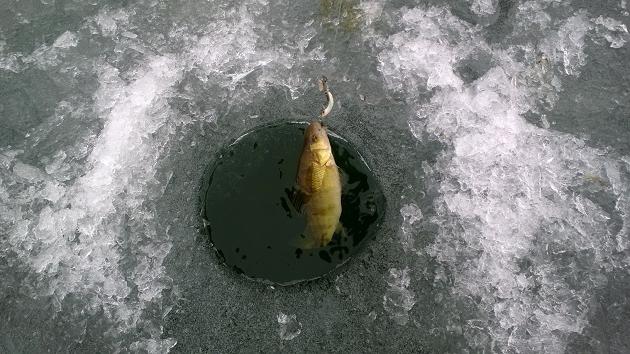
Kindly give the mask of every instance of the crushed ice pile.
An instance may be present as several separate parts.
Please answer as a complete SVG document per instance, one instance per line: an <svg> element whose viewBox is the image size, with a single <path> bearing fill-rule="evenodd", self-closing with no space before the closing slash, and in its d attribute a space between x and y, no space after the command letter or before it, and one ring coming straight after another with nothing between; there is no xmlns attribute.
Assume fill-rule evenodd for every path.
<svg viewBox="0 0 630 354"><path fill-rule="evenodd" d="M479 309L479 319L462 324L473 345L483 348L491 343L508 352L563 352L569 335L582 332L587 323L594 290L607 286L606 273L616 268L628 270L628 249L630 158L590 147L581 139L535 126L524 120L525 113L539 111L534 99L540 87L535 81L531 87L525 79L531 66L540 65L540 52L566 75L579 75L580 68L585 65L584 42L594 23L609 29L604 36L615 49L624 39L611 39L614 33L627 33L624 26L613 20L589 19L584 12L562 20L538 44L496 49L485 41L479 29L460 20L442 8L421 8L402 12L402 26L404 30L387 38L388 46L380 55L380 68L391 91L404 91L416 108L416 115L409 118L409 127L419 139L437 139L447 147L435 164L423 163L423 169L437 190L436 211L430 222L440 225L437 238L426 250L450 271L454 278L452 293L466 302L474 302ZM479 52L489 55L492 63L474 80L466 82L457 73L459 64ZM403 217L403 248L410 248L408 228L423 215L420 211L413 213L414 206L406 205L401 210ZM424 89L434 91L429 102L417 102L415 93ZM601 204L598 192L615 201L614 209ZM555 87L566 78L554 69ZM386 308L396 317L398 310Z"/></svg>
<svg viewBox="0 0 630 354"><path fill-rule="evenodd" d="M557 129L569 90L584 84L585 90L569 102L588 102L587 82L605 54L630 59L627 4L622 0L615 11L599 13L568 2L533 0L518 2L488 0L454 1L440 7L361 0L343 13L359 30L329 29L314 15L319 5L288 5L266 0L177 5L150 1L122 7L69 1L64 6L66 25L42 34L41 21L55 21L55 3L18 4L0 27L0 318L1 352L117 350L168 352L190 344L186 336L218 345L243 332L262 343L256 350L272 351L322 345L322 332L346 351L361 344L378 349L517 353L571 351L572 346L587 345L594 351L630 351L630 327L627 323L630 283L630 158L627 150L592 139L585 132ZM220 147L223 138L255 126L266 109L276 114L278 97L285 96L291 115L306 117L319 107L299 100L313 90L314 78L322 72L337 80L339 109L330 119L360 144L370 144L374 137L353 135L352 114L376 112L366 123L371 134L385 136L403 162L405 189L385 181L390 211L385 234L338 278L291 290L259 288L211 266L214 283L199 290L189 278L203 262L216 262L196 241L195 215L178 211L193 207L199 177L208 155ZM186 307L220 319L222 336L209 329L173 328ZM592 119L625 114L617 129L628 134L628 91L617 107L595 106ZM434 160L403 155L415 146L437 146ZM389 156L368 155L385 174ZM194 309L193 296L216 305ZM402 132L380 127L401 122Z"/></svg>

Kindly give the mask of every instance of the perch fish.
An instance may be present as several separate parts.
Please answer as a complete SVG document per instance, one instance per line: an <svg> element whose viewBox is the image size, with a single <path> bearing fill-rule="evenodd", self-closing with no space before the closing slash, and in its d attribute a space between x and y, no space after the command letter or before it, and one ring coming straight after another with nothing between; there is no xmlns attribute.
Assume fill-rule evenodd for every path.
<svg viewBox="0 0 630 354"><path fill-rule="evenodd" d="M303 148L301 153L297 178L298 190L302 203L301 208L306 217L307 224L299 244L301 248L309 249L326 246L331 240L335 232L339 227L339 219L342 211L341 202L341 193L342 189L339 171L334 158L325 126L319 120L313 120L305 131ZM326 96L327 104L320 113L320 117L326 116L332 108L333 98L326 85L326 81L324 77L320 82L320 89Z"/></svg>

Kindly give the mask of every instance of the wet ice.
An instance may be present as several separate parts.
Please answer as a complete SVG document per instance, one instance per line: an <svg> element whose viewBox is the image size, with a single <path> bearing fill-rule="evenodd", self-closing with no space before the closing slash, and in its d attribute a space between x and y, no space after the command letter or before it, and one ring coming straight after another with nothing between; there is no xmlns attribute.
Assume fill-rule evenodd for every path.
<svg viewBox="0 0 630 354"><path fill-rule="evenodd" d="M66 299L75 295L80 296L86 309L85 316L96 316L100 311L110 323L105 334L115 339L112 349L121 344L120 336L129 335L131 348L165 352L177 342L173 338L161 338L161 321L171 308L162 292L172 289L172 281L165 273L163 264L172 247L167 235L160 232L155 207L172 173L162 171L160 162L168 152L172 135L179 126L192 123L188 118L175 115L171 108L175 87L193 73L206 82L210 76L215 89L231 92L254 71L281 62L280 68L294 65L275 50L257 50L257 37L250 14L256 7L234 8L222 21L209 23L200 34L189 35L187 29L174 29L173 41L181 41L185 48L182 54L158 53L127 28L138 18L133 10L104 9L92 18L87 18L77 32L64 31L49 45L43 44L29 54L12 53L15 63L9 62L5 68L17 73L48 69L56 83L77 85L84 74L96 77L96 90L84 100L94 100L92 109L83 109L80 98L72 96L58 103L55 113L27 135L25 146L46 142L59 126L73 121L82 122L71 141L58 140L48 144L56 150L43 152L41 160L32 165L22 162L24 151L4 148L3 152L2 227L9 235L6 244L40 276L40 281L34 284L33 296L55 296L57 313ZM89 50L114 50L113 56L84 58L78 51L82 41L95 36L99 39L112 38L114 42L102 42L114 47ZM260 85L288 82L304 85L290 77L277 77L277 69L260 73ZM231 105L251 100L253 94L240 90L241 97L232 94ZM148 333L137 337L130 332L137 327L143 327ZM142 318L147 313L153 313L158 305L157 317ZM309 56L302 44L299 54ZM306 31L302 42L313 36ZM73 341L82 342L84 332ZM88 45L99 46L98 42L90 41ZM213 103L222 103L220 95Z"/></svg>
<svg viewBox="0 0 630 354"><path fill-rule="evenodd" d="M389 270L389 276L387 279L387 283L389 287L383 298L383 307L393 321L399 325L406 325L409 320L409 316L408 312L412 309L416 301L415 294L409 289L410 281L410 268L400 269L393 268Z"/></svg>
<svg viewBox="0 0 630 354"><path fill-rule="evenodd" d="M578 133L556 131L553 114L566 88L583 82L585 69L597 61L596 50L625 52L628 39L626 18L560 1L523 1L506 11L504 2L476 0L464 3L481 21L476 26L459 18L450 7L399 6L375 1L357 2L360 32L325 31L319 19L303 15L318 9L265 2L171 5L145 3L97 8L68 1L63 9L82 19L21 47L4 27L0 27L0 70L14 91L3 92L1 128L21 136L10 143L0 142L0 273L5 277L0 292L14 310L11 324L25 327L36 319L16 316L31 308L41 309L42 317L68 323L64 336L37 339L66 351L99 338L102 350L168 352L187 339L188 327L167 321L188 305L206 300L214 306L193 309L203 317L218 317L213 328L189 336L221 344L216 332L254 335L258 350L279 350L273 345L318 345L324 333L342 347L355 340L376 350L400 342L408 349L421 344L436 351L563 352L581 337L602 349L591 329L606 331L593 318L599 307L613 306L609 322L624 316L622 303L594 305L602 289L621 287L628 268L630 159L609 146L594 144ZM328 292L325 281L301 290L253 290L219 268L202 268L199 253L195 259L193 219L166 212L164 196L173 185L184 202L193 204L194 178L170 169L180 160L194 173L197 148L219 145L222 136L248 128L267 115L263 107L285 95L295 117L310 117L310 107L300 100L312 89L315 77L327 70L336 78L340 101L332 125L375 110L373 135L387 135L410 173L396 182L419 194L419 179L435 192L430 201L390 195L393 208L389 231L335 283L337 291ZM420 145L436 142L442 147L434 161L407 156L399 132L389 133L383 125L399 118ZM34 9L22 9L9 24L39 23ZM200 290L189 284L205 281L196 269L210 269L214 283ZM375 136L356 136L350 123L345 132L360 144L372 142ZM613 349L623 348L622 333L610 332ZM32 329L53 336L57 321ZM180 141L199 129L207 140ZM385 166L386 150L379 150L376 166ZM606 114L618 114L615 107L594 107ZM458 346L440 347L445 337ZM321 306L322 293L334 306Z"/></svg>
<svg viewBox="0 0 630 354"><path fill-rule="evenodd" d="M278 313L277 320L279 327L278 333L281 340L289 341L294 339L300 335L302 329L302 325L297 319L295 314L289 315L282 313Z"/></svg>
<svg viewBox="0 0 630 354"><path fill-rule="evenodd" d="M569 332L580 333L586 325L592 290L605 285L600 266L615 263L613 252L623 246L607 226L611 216L596 202L576 192L576 187L590 183L583 176L592 175L607 179L606 166L616 165L619 158L586 146L580 139L540 129L526 122L521 115L536 108L527 97L530 87L519 87L517 78L523 67L503 51L493 51L495 66L470 85L464 84L453 70L472 45L484 46L476 28L467 26L440 8L410 10L403 13L402 20L408 29L389 38L390 48L381 53L381 70L388 79L389 89L406 91L412 103L418 89L437 89L428 104L419 103L417 116L410 118L410 127L424 131L449 146L432 169L426 171L440 186L433 221L441 225L438 238L426 251L448 266L455 277L454 295L481 299L484 317L489 316L482 328L505 350L562 352ZM546 35L539 48L563 68L566 75L578 75L580 66L585 65L584 41L590 27L585 13L561 21L557 32ZM618 201L627 199L627 192L607 189ZM479 342L474 337L469 342L483 348L490 344L486 340ZM406 205L400 212L407 215L410 208ZM626 213L617 208L620 217L626 219ZM406 216L402 228L404 235L408 222ZM613 175L626 170L611 168ZM454 28L459 32L455 35L448 35ZM403 238L403 247L410 243Z"/></svg>
<svg viewBox="0 0 630 354"><path fill-rule="evenodd" d="M610 18L606 18L602 16L598 16L593 22L597 25L597 32L605 38L609 43L611 48L622 48L630 36L626 25L620 21Z"/></svg>

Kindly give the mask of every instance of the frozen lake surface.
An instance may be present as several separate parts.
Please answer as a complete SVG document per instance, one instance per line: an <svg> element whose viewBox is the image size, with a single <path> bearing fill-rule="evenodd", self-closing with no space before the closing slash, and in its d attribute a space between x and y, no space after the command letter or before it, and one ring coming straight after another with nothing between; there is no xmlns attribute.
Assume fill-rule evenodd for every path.
<svg viewBox="0 0 630 354"><path fill-rule="evenodd" d="M166 1L0 0L0 352L316 352L625 353L630 352L630 6L626 1L493 0L405 1L338 0L304 1ZM310 120L322 105L315 81L324 73L338 101L327 123L359 149L384 187L388 208L381 231L365 250L337 272L319 281L283 288L251 282L220 264L199 233L198 193L203 171L223 145L247 130L279 119Z"/></svg>

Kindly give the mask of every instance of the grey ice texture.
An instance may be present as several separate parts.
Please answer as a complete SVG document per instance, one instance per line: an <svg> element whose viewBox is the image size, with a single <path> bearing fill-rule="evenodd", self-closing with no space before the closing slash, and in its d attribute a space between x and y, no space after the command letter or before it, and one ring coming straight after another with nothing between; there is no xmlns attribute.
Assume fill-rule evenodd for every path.
<svg viewBox="0 0 630 354"><path fill-rule="evenodd" d="M322 351L496 353L630 352L630 79L629 16L626 0L599 2L553 0L347 1L356 11L344 13L338 0L327 18L318 3L263 0L194 2L154 1L48 1L0 2L0 352L285 352ZM315 83L320 74L327 75L337 102L327 124L358 147L383 184L389 206L381 232L360 255L323 280L290 287L274 287L249 281L221 264L208 248L199 230L197 199L202 172L222 146L246 130L277 119L310 120L323 103ZM355 16L356 28L344 27L344 16Z"/></svg>
<svg viewBox="0 0 630 354"><path fill-rule="evenodd" d="M286 341L291 340L295 338L301 333L302 325L297 319L295 314L289 315L280 312L277 317L279 328L278 333L281 339Z"/></svg>

